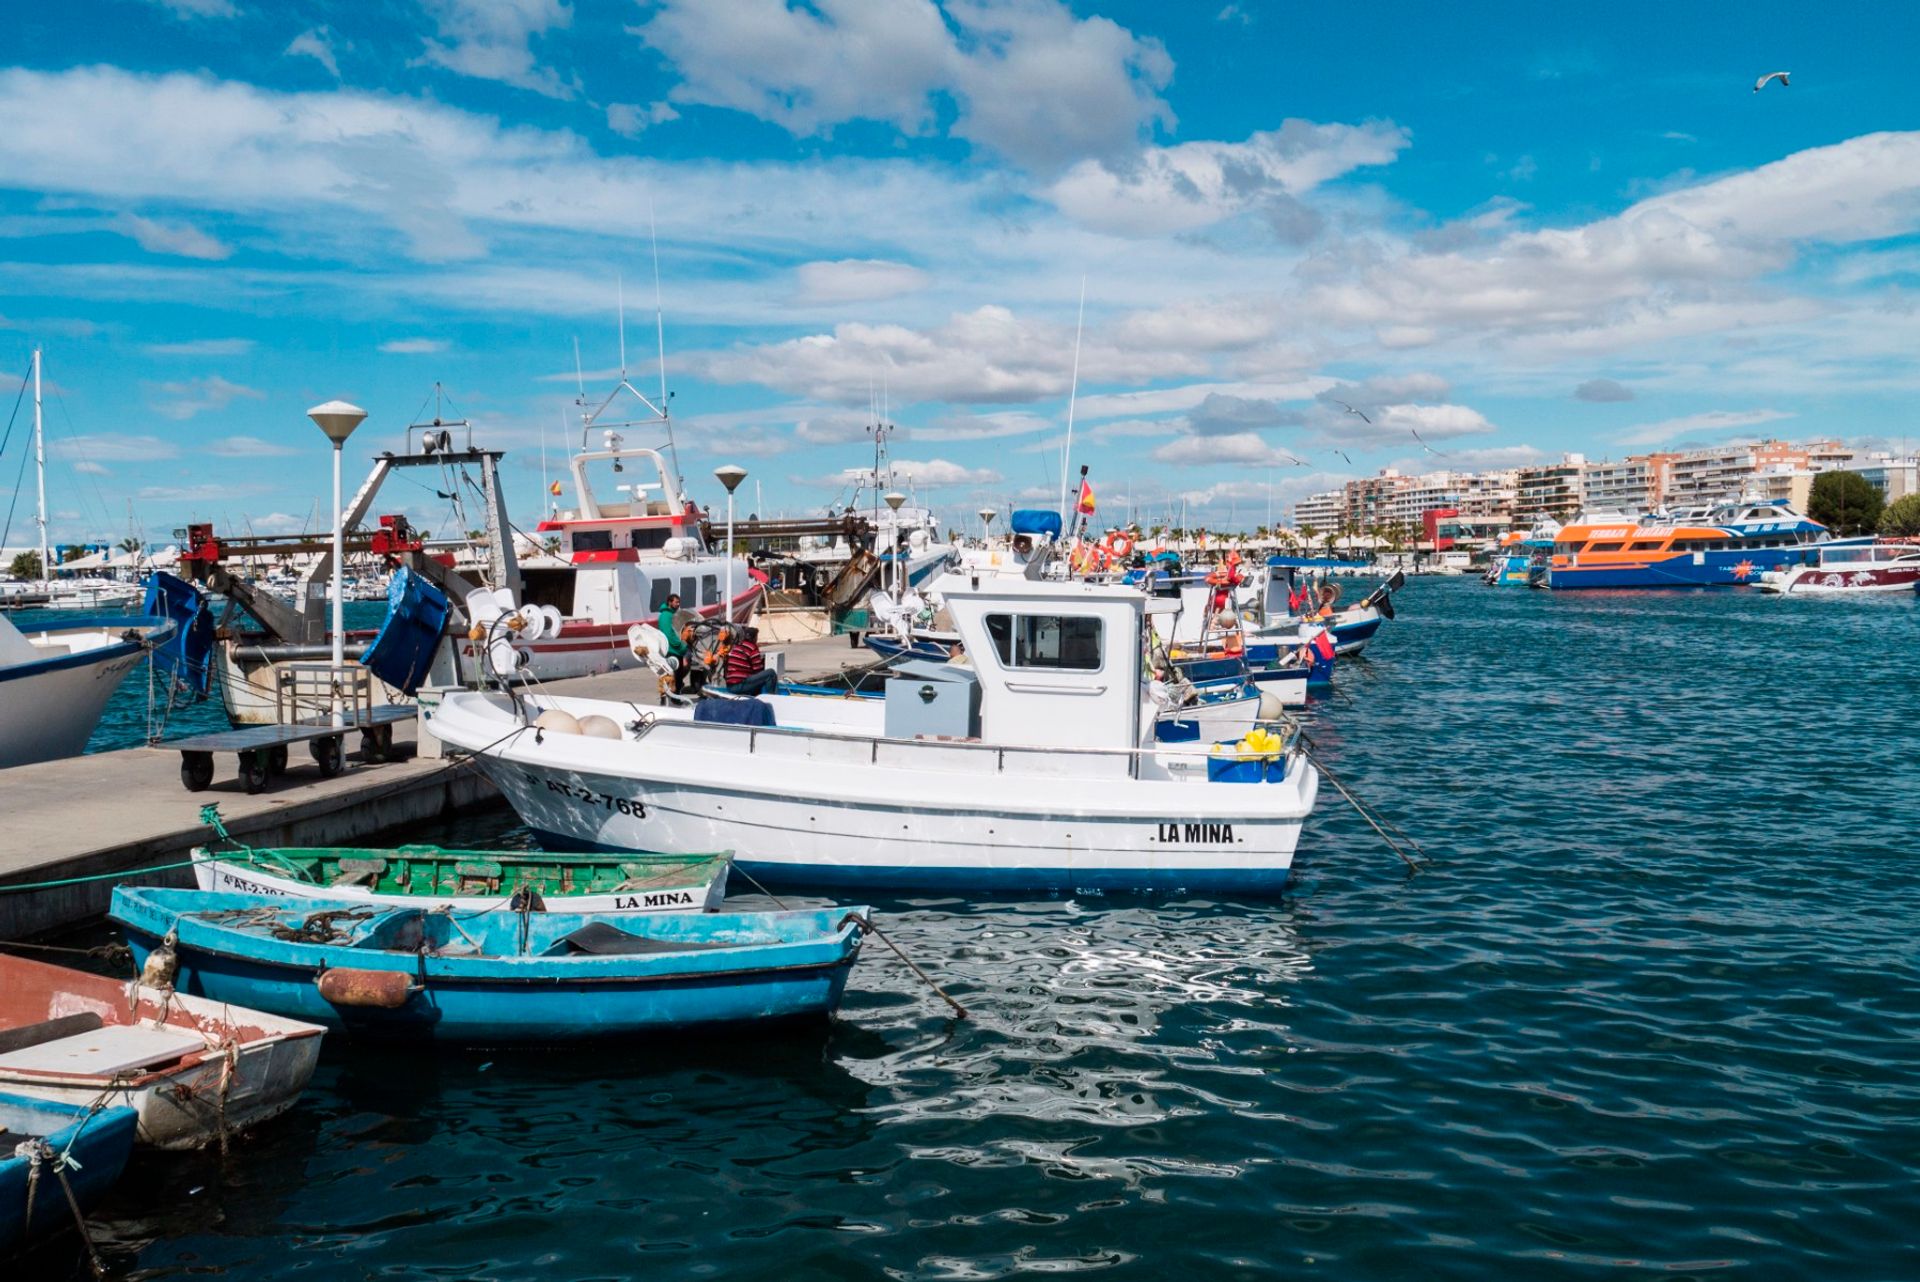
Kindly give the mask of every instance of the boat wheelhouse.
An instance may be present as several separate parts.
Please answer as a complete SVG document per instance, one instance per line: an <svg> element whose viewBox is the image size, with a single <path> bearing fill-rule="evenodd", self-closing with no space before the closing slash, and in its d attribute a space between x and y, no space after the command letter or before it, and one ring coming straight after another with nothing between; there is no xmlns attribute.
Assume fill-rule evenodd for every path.
<svg viewBox="0 0 1920 1282"><path fill-rule="evenodd" d="M747 623L765 590L767 578L744 559L711 549L704 532L706 516L683 494L666 459L654 448L625 446L619 433L608 431L601 450L577 452L569 461L577 503L538 524L540 535L558 539L563 568L521 567L523 604L558 608L566 618L558 634L529 644L544 677L635 665L626 634L633 624L655 620L670 596L679 595L682 608L710 619ZM603 463L622 476L636 463L650 470L655 479L617 482L620 499L602 500L596 492L589 466Z"/></svg>
<svg viewBox="0 0 1920 1282"><path fill-rule="evenodd" d="M1651 514L1633 522L1622 520L1578 521L1564 526L1556 537L1547 579L1552 589L1630 589L1735 586L1758 583L1761 573L1815 563L1818 545L1826 538L1827 528L1794 510L1785 500L1744 500L1705 508Z"/></svg>

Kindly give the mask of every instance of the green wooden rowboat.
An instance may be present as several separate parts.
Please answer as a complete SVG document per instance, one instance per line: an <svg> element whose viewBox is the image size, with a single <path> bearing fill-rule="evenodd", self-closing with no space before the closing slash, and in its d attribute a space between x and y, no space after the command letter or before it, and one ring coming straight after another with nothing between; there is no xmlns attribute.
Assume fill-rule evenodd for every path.
<svg viewBox="0 0 1920 1282"><path fill-rule="evenodd" d="M193 854L196 879L201 890L413 906L444 906L481 911L502 906L523 890L531 890L545 909L570 912L679 912L717 909L724 897L731 853L605 855L456 850L427 845L409 845L391 849L321 848L197 848Z"/></svg>

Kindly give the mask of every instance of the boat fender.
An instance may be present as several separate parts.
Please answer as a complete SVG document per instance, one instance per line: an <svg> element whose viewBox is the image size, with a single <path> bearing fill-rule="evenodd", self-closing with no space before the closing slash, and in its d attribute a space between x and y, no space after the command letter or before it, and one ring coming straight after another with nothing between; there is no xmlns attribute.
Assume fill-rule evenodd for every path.
<svg viewBox="0 0 1920 1282"><path fill-rule="evenodd" d="M1263 690L1260 694L1258 705L1258 719L1263 722L1280 721L1284 716L1284 706L1280 699L1272 692Z"/></svg>
<svg viewBox="0 0 1920 1282"><path fill-rule="evenodd" d="M534 723L537 729L576 735L582 733L581 724L572 714L559 709L548 709L540 714Z"/></svg>
<svg viewBox="0 0 1920 1282"><path fill-rule="evenodd" d="M587 737L618 740L624 737L619 724L609 717L597 714L590 714L577 720L577 733Z"/></svg>
<svg viewBox="0 0 1920 1282"><path fill-rule="evenodd" d="M351 968L333 968L322 972L316 979L318 990L323 999L336 1006L400 1009L418 989L405 973Z"/></svg>

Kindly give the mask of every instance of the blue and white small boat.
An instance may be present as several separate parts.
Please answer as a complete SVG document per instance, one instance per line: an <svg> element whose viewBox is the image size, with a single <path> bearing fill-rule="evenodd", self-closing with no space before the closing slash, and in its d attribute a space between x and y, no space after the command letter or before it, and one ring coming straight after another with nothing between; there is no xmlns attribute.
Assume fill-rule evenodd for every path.
<svg viewBox="0 0 1920 1282"><path fill-rule="evenodd" d="M836 1009L865 934L866 907L769 913L619 915L496 911L465 913L314 899L294 901L261 896L117 886L109 915L123 926L140 964L174 931L178 991L264 1010L359 1035L484 1045L549 1044L767 1021L823 1017Z"/></svg>
<svg viewBox="0 0 1920 1282"><path fill-rule="evenodd" d="M0 1259L74 1224L73 1214L52 1164L72 1158L60 1169L83 1215L119 1180L135 1140L137 1116L132 1108L108 1107L95 1112L84 1104L61 1103L0 1092ZM42 1145L36 1177L34 1158L18 1150L29 1143ZM29 1183L35 1185L30 1217L28 1207Z"/></svg>

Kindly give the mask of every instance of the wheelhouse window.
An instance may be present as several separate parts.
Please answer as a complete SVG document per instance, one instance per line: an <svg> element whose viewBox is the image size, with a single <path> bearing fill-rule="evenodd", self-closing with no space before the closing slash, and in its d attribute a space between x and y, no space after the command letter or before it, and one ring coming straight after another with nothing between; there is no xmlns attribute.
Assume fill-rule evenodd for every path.
<svg viewBox="0 0 1920 1282"><path fill-rule="evenodd" d="M1623 544L1619 542L1594 543L1586 550L1597 553L1605 553L1618 552L1622 550Z"/></svg>
<svg viewBox="0 0 1920 1282"><path fill-rule="evenodd" d="M720 589L717 575L702 575L701 580L701 602L703 606L717 604L719 600Z"/></svg>
<svg viewBox="0 0 1920 1282"><path fill-rule="evenodd" d="M1103 665L1101 621L1097 618L1043 615L1018 615L996 614L985 617L986 627L1001 665L1010 668L1036 668L1095 671Z"/></svg>
<svg viewBox="0 0 1920 1282"><path fill-rule="evenodd" d="M672 593L672 580L662 577L650 579L649 611L656 614L665 606L667 599Z"/></svg>
<svg viewBox="0 0 1920 1282"><path fill-rule="evenodd" d="M1631 550L1635 552L1658 551L1664 546L1665 540L1659 539L1638 539L1633 542Z"/></svg>
<svg viewBox="0 0 1920 1282"><path fill-rule="evenodd" d="M575 532L571 536L572 547L576 551L611 551L613 546L612 541L612 532L608 530L584 530Z"/></svg>
<svg viewBox="0 0 1920 1282"><path fill-rule="evenodd" d="M670 528L663 527L646 527L635 529L631 536L631 546L637 549L658 549L663 547L671 535Z"/></svg>

